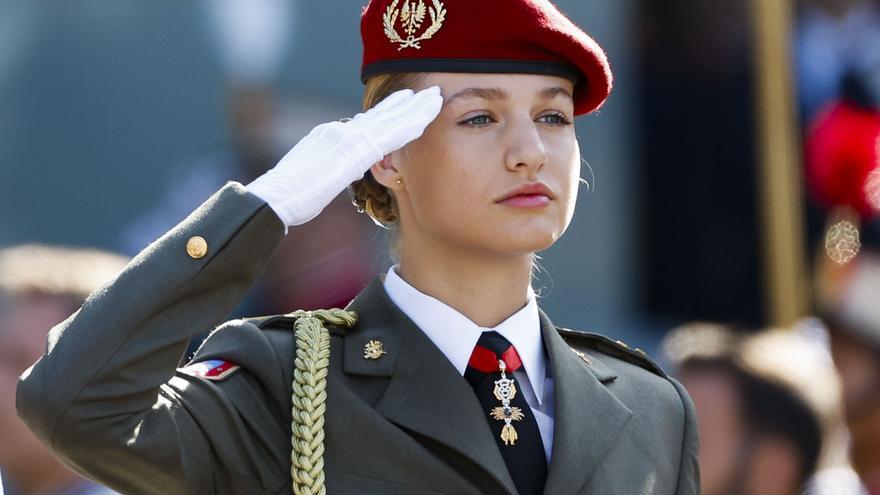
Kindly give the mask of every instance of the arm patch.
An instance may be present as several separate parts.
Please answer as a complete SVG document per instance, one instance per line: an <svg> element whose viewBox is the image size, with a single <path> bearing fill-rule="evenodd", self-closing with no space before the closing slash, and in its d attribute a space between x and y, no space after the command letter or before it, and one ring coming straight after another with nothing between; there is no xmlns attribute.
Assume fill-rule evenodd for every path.
<svg viewBox="0 0 880 495"><path fill-rule="evenodd" d="M222 381L230 376L240 369L240 366L230 361L220 360L207 360L199 362L192 363L178 370L181 372L196 377L202 378L213 381Z"/></svg>

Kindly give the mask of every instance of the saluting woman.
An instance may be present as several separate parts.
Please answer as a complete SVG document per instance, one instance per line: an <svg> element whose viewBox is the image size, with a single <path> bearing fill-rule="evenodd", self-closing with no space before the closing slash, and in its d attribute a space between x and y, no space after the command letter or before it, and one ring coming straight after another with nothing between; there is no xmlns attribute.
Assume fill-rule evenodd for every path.
<svg viewBox="0 0 880 495"><path fill-rule="evenodd" d="M18 388L17 409L36 433L75 469L127 494L270 494L291 493L370 494L693 494L698 492L697 444L694 409L684 390L646 358L604 337L556 328L539 308L530 286L533 255L559 240L573 216L581 160L573 120L600 107L611 89L611 72L602 49L546 0L372 0L363 12L365 111L349 121L320 124L267 173L246 186L230 182L180 224L147 248L108 286L94 294L77 313L51 331L47 354L25 373ZM310 220L350 185L357 207L397 233L396 265L373 282L345 309L220 323L260 275L286 231ZM188 340L203 329L217 326L187 367L176 369Z"/></svg>

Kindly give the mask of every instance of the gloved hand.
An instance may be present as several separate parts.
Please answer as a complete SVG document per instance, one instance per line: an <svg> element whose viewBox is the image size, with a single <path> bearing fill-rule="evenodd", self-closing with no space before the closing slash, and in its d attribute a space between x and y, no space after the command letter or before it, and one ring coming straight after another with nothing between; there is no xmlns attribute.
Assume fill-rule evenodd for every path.
<svg viewBox="0 0 880 495"><path fill-rule="evenodd" d="M271 169L246 186L249 191L264 200L288 227L303 224L315 217L341 192L353 182L363 177L370 167L392 152L421 136L425 129L437 116L442 106L442 98L439 87L434 86L415 93L409 89L398 91L390 95L374 107L346 122L331 122L319 125L297 144Z"/></svg>

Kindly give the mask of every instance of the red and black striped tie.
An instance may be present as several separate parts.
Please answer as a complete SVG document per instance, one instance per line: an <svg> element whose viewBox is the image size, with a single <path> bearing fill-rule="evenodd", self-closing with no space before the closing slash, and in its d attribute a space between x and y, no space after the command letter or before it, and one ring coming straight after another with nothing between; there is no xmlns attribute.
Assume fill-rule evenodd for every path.
<svg viewBox="0 0 880 495"><path fill-rule="evenodd" d="M542 494L547 476L547 464L542 439L533 414L522 392L517 390L509 405L522 411L522 419L511 422L518 437L513 445L502 440L502 431L506 422L502 419L497 419L490 413L495 409L501 407L502 403L494 394L496 380L502 379L498 360L504 361L506 368L505 373L507 378L513 380L519 389L518 383L514 378L514 372L522 367L522 363L515 349L509 341L495 331L482 333L474 350L465 372L464 376L473 387L485 413L485 417L495 438L518 492L522 495Z"/></svg>

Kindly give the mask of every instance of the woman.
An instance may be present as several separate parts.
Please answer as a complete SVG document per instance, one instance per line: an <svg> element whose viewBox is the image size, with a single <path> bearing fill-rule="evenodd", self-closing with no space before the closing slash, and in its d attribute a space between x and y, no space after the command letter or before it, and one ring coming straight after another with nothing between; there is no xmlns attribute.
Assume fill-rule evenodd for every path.
<svg viewBox="0 0 880 495"><path fill-rule="evenodd" d="M600 48L545 0L371 1L362 17L367 111L349 121L319 125L267 173L245 187L231 182L180 224L140 254L112 285L94 295L78 313L51 331L47 355L22 377L17 408L30 425L69 464L125 493L289 493L331 493L472 494L697 493L695 414L685 392L647 359L603 337L557 329L538 308L530 284L533 254L555 243L573 215L580 159L572 118L599 107L611 88L610 70ZM308 221L353 181L354 202L377 221L397 229L399 264L371 284L343 311L300 313L221 324L187 367L174 371L188 338L218 324L260 274L285 231Z"/></svg>

